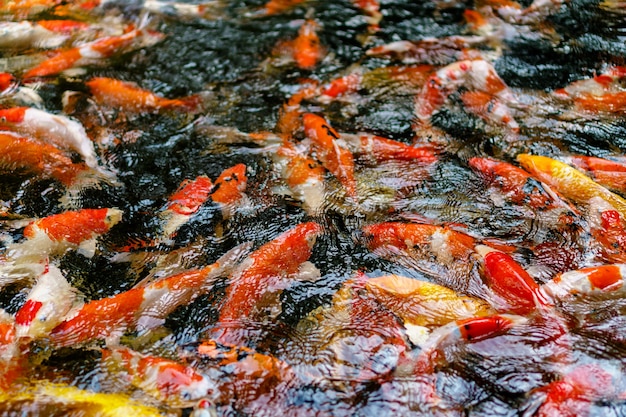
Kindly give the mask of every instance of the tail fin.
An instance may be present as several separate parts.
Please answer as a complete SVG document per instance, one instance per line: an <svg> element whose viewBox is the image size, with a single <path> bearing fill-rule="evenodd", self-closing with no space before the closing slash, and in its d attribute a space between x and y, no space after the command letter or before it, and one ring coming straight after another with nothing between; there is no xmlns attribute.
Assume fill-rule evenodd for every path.
<svg viewBox="0 0 626 417"><path fill-rule="evenodd" d="M115 173L103 167L96 169L89 168L85 165L86 169L80 171L73 179L70 185L66 185L66 189L65 193L59 200L62 207L66 209L76 209L82 206L82 195L83 191L90 188L101 189L102 185L120 187L124 185L118 181Z"/></svg>

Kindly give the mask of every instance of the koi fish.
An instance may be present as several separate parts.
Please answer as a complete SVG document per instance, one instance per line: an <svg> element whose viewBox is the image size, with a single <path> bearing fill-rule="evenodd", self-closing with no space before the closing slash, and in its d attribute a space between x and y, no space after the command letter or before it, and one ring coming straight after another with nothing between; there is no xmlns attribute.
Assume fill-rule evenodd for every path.
<svg viewBox="0 0 626 417"><path fill-rule="evenodd" d="M299 152L293 144L286 142L276 151L275 156L281 168L281 173L283 178L297 199L302 202L307 212L312 215L319 214L324 202L325 192L325 187L324 180L325 170L317 162L303 153Z"/></svg>
<svg viewBox="0 0 626 417"><path fill-rule="evenodd" d="M169 16L173 16L177 18L208 18L215 19L221 16L221 6L219 1L205 2L198 4L190 4L181 2L154 0L148 0L143 2L143 9L151 13Z"/></svg>
<svg viewBox="0 0 626 417"><path fill-rule="evenodd" d="M366 133L348 134L342 133L341 136L349 146L352 153L356 156L374 159L377 162L381 162L391 160L410 161L422 165L432 164L438 160L438 151L433 145L411 146L398 141Z"/></svg>
<svg viewBox="0 0 626 417"><path fill-rule="evenodd" d="M143 331L152 329L162 324L167 316L178 307L192 301L197 297L209 291L217 278L230 272L243 254L248 250L250 244L243 244L230 250L213 264L202 268L186 271L162 278L143 286L137 286L113 296L89 302L69 316L51 331L49 337L52 344L60 347L83 343L96 339L105 339L109 345L114 345L126 330L136 329Z"/></svg>
<svg viewBox="0 0 626 417"><path fill-rule="evenodd" d="M91 186L97 186L100 182L111 183L111 178L109 174L104 174L91 168L84 163L74 163L69 156L55 146L32 139L20 136L12 132L4 131L0 133L0 170L12 174L18 172L26 172L37 176L58 180L66 189L66 194L61 200L65 206L71 206L77 194L84 188Z"/></svg>
<svg viewBox="0 0 626 417"><path fill-rule="evenodd" d="M366 281L365 286L369 292L373 294L380 303L393 312L404 321L405 325L424 326L431 327L445 325L452 321L474 317L487 316L495 313L487 303L480 299L473 297L459 295L447 287L411 278L395 275L388 275L374 278L370 278Z"/></svg>
<svg viewBox="0 0 626 417"><path fill-rule="evenodd" d="M216 180L210 196L212 201L218 205L221 209L224 219L228 219L233 215L237 208L247 203L247 197L245 193L247 185L246 164L237 164L235 166L225 169Z"/></svg>
<svg viewBox="0 0 626 417"><path fill-rule="evenodd" d="M77 292L68 282L60 270L54 265L46 262L46 269L38 279L36 285L31 289L25 302L15 315L15 322L16 334L17 338L39 339L47 336L54 327L63 321L65 317L76 303Z"/></svg>
<svg viewBox="0 0 626 417"><path fill-rule="evenodd" d="M42 48L46 49L59 47L69 39L72 32L85 29L89 26L83 22L53 20L33 22L29 21L11 22L0 22L0 49L11 49Z"/></svg>
<svg viewBox="0 0 626 417"><path fill-rule="evenodd" d="M618 66L610 68L605 72L590 79L576 81L565 87L554 92L557 97L567 97L573 100L577 108L591 112L605 112L619 114L626 112L626 93L622 89L621 82L626 76L626 67Z"/></svg>
<svg viewBox="0 0 626 417"><path fill-rule="evenodd" d="M394 222L385 222L362 227L362 243L377 256L397 262L426 274L435 282L458 292L483 297L486 290L478 275L473 276L472 271L473 258L476 242L474 238L464 233L452 230L448 227L426 224Z"/></svg>
<svg viewBox="0 0 626 417"><path fill-rule="evenodd" d="M593 181L593 180L574 168L562 162L543 156L525 154L521 154L516 158L522 167L541 181L553 187L560 193L567 198L577 203L588 204L591 199L596 197L612 206L615 210L619 212L622 218L626 218L626 200Z"/></svg>
<svg viewBox="0 0 626 417"><path fill-rule="evenodd" d="M94 169L99 169L94 146L81 124L65 116L51 114L45 111L26 107L16 107L0 110L0 126L20 134L28 135L56 146L61 150L74 151L81 155L86 165Z"/></svg>
<svg viewBox="0 0 626 417"><path fill-rule="evenodd" d="M54 406L56 412L69 415L79 410L87 410L103 417L125 417L129 416L142 417L173 417L178 414L170 413L164 414L163 410L142 404L122 394L102 393L93 392L62 384L56 384L46 381L37 381L32 385L23 387L19 390L4 390L0 392L0 401L8 407L21 409L25 407L37 414L45 414L51 412L49 407Z"/></svg>
<svg viewBox="0 0 626 417"><path fill-rule="evenodd" d="M95 252L96 239L107 232L121 220L123 211L115 208L101 208L99 209L84 209L76 211L68 211L39 219L32 222L24 229L25 242L17 243L9 247L8 254L16 260L20 260L33 258L42 259L48 256L62 255L69 250L79 250L86 256L91 257Z"/></svg>
<svg viewBox="0 0 626 417"><path fill-rule="evenodd" d="M15 324L15 317L4 310L0 308L0 371L4 371L4 366L16 357L19 353L19 351L16 342L15 344L17 338ZM0 388L5 388L5 386L9 384L12 377L10 377L5 380L2 376L2 372L0 372Z"/></svg>
<svg viewBox="0 0 626 417"><path fill-rule="evenodd" d="M503 252L496 250L484 245L477 245L475 249L481 258L483 267L483 275L487 281L488 286L498 295L504 298L509 305L509 312L516 314L525 315L530 313L540 307L550 306L552 303L542 289L526 271L509 255Z"/></svg>
<svg viewBox="0 0 626 417"><path fill-rule="evenodd" d="M311 255L313 246L318 235L322 234L322 227L315 222L307 222L299 225L281 234L252 253L230 277L230 284L226 291L225 300L221 308L218 323L223 326L214 339L220 343L240 345L244 344L234 332L229 331L233 325L242 326L242 320L251 316L255 307L266 293L280 288L286 280L296 274Z"/></svg>
<svg viewBox="0 0 626 417"><path fill-rule="evenodd" d="M298 35L292 44L294 60L298 68L308 70L313 69L321 59L324 53L317 32L319 26L314 20L308 20L299 28Z"/></svg>
<svg viewBox="0 0 626 417"><path fill-rule="evenodd" d="M461 342L466 343L472 343L482 341L505 333L510 329L518 325L524 324L529 320L522 316L503 314L489 315L491 316L476 317L458 320L449 323L439 328L432 333L421 348L422 348L417 360L416 369L424 373L433 373L438 365L442 365L442 363L445 358L444 348L451 345Z"/></svg>
<svg viewBox="0 0 626 417"><path fill-rule="evenodd" d="M589 410L593 402L610 396L614 393L613 377L605 370L594 364L579 365L560 379L533 391L533 394L538 394L542 400L541 405L533 412L532 416L543 417L557 416L568 417L575 417L588 415Z"/></svg>
<svg viewBox="0 0 626 417"><path fill-rule="evenodd" d="M266 16L278 14L282 13L300 4L305 2L307 0L269 0L261 10L254 14L261 16Z"/></svg>
<svg viewBox="0 0 626 417"><path fill-rule="evenodd" d="M2 72L0 75L0 97L7 95L13 92L18 88L18 84L14 76L10 73Z"/></svg>
<svg viewBox="0 0 626 417"><path fill-rule="evenodd" d="M566 272L558 275L542 286L545 291L555 298L564 299L572 296L588 294L595 292L603 292L607 293L614 292L622 293L626 288L624 285L624 277L626 277L626 264L614 264L612 265L603 265L585 268Z"/></svg>
<svg viewBox="0 0 626 417"><path fill-rule="evenodd" d="M149 31L136 29L119 36L112 36L101 38L78 47L67 49L57 50L53 56L31 69L25 72L21 77L25 80L29 80L36 77L44 77L58 74L71 68L87 65L112 57L114 54L121 53L128 50L133 47L143 47L157 43L163 38L163 35Z"/></svg>
<svg viewBox="0 0 626 417"><path fill-rule="evenodd" d="M367 14L368 31L375 32L379 30L379 24L382 19L382 14L380 11L380 3L376 0L352 0L352 3Z"/></svg>
<svg viewBox="0 0 626 417"><path fill-rule="evenodd" d="M522 169L506 162L484 157L473 157L468 162L469 166L483 178L485 182L502 190L510 201L516 204L525 205L538 210L548 210L556 208L561 204L554 198L554 194L549 193L544 187L542 183L533 178L532 176Z"/></svg>
<svg viewBox="0 0 626 417"><path fill-rule="evenodd" d="M462 94L461 99L466 109L477 115L488 123L492 123L498 126L506 126L514 133L519 133L520 129L519 125L514 119L510 108L500 100L486 93L479 91L470 91Z"/></svg>
<svg viewBox="0 0 626 417"><path fill-rule="evenodd" d="M95 101L104 106L121 110L125 112L134 113L139 113L146 112L150 113L157 112L163 109L165 110L180 109L188 111L197 111L201 100L199 96L193 96L177 99L169 99L158 96L147 90L143 89L132 83L105 77L95 77L85 83L89 89Z"/></svg>
<svg viewBox="0 0 626 417"><path fill-rule="evenodd" d="M626 193L626 162L613 161L613 160L587 156L572 156L567 158L567 162L573 165L578 169L584 172L596 182L612 190L619 192Z"/></svg>
<svg viewBox="0 0 626 417"><path fill-rule="evenodd" d="M480 36L450 36L442 38L425 38L418 41L409 41L405 40L392 42L387 44L374 47L367 50L365 55L376 57L383 57L407 64L447 65L459 60L470 58L466 50L469 48L474 47L485 41L484 37Z"/></svg>
<svg viewBox="0 0 626 417"><path fill-rule="evenodd" d="M341 183L350 197L356 198L356 182L354 176L354 161L352 153L347 148L347 146L336 131L328 124L324 118L310 113L303 114L303 121L306 136L311 139L317 158L327 170L331 172Z"/></svg>
<svg viewBox="0 0 626 417"><path fill-rule="evenodd" d="M498 75L490 63L482 59L458 61L440 69L430 76L415 100L415 113L418 125L428 127L431 118L445 102L448 96L461 87L465 87L469 91L479 91L495 98L506 104L516 101L508 87ZM509 122L510 126L515 121L511 119Z"/></svg>
<svg viewBox="0 0 626 417"><path fill-rule="evenodd" d="M166 219L166 223L162 228L162 235L167 238L173 236L182 224L186 223L191 216L198 211L203 204L207 201L214 186L209 177L201 175L192 180L184 180L175 193L171 195L166 204L166 208L160 215L161 218Z"/></svg>
<svg viewBox="0 0 626 417"><path fill-rule="evenodd" d="M214 384L206 376L199 373L193 368L165 358L144 355L125 347L102 349L102 360L112 368L121 368L128 378L130 383L170 406L183 408L189 406L212 393Z"/></svg>

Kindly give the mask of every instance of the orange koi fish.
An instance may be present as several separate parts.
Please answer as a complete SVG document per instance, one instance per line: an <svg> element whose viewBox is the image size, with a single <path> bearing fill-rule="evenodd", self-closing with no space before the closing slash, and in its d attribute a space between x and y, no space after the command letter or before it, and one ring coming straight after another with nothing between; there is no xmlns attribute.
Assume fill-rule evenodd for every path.
<svg viewBox="0 0 626 417"><path fill-rule="evenodd" d="M306 136L311 139L317 158L327 170L331 172L341 183L350 197L356 198L356 181L354 177L354 161L352 153L348 149L344 141L340 139L339 134L328 124L324 118L310 113L303 114L303 121Z"/></svg>
<svg viewBox="0 0 626 417"><path fill-rule="evenodd" d="M96 185L100 182L111 182L110 175L92 169L84 163L74 163L70 157L56 147L39 141L17 135L11 132L0 132L0 170L9 173L24 172L45 178L55 179L67 188L67 194L63 200L64 204L71 204L71 198L84 187Z"/></svg>
<svg viewBox="0 0 626 417"><path fill-rule="evenodd" d="M620 213L622 219L626 219L626 200L610 191L597 183L579 171L564 163L547 157L527 154L520 154L517 158L518 162L529 172L541 181L546 183L555 189L565 197L577 203L588 204L592 198L598 198L607 203Z"/></svg>
<svg viewBox="0 0 626 417"><path fill-rule="evenodd" d="M466 234L452 230L447 227L428 224L393 222L387 222L368 225L362 228L363 234L363 242L370 251L383 258L399 262L426 274L437 283L466 294L483 295L485 289L478 276L472 276L472 269L475 239Z"/></svg>
<svg viewBox="0 0 626 417"><path fill-rule="evenodd" d="M341 136L349 146L354 155L362 157L371 158L378 162L393 160L411 161L417 164L422 164L426 165L434 163L438 160L438 151L433 145L425 145L417 147L408 145L401 142L375 135L365 133L349 134L342 133Z"/></svg>
<svg viewBox="0 0 626 417"><path fill-rule="evenodd" d="M298 68L308 70L313 69L321 59L324 53L317 32L319 26L314 20L306 20L299 30L298 35L292 44L293 52L293 58Z"/></svg>
<svg viewBox="0 0 626 417"><path fill-rule="evenodd" d="M285 142L276 152L276 158L282 167L281 172L283 178L297 199L303 203L304 207L308 213L314 215L319 213L324 202L325 192L325 187L324 180L325 170L314 160L297 150L294 145L289 142Z"/></svg>
<svg viewBox="0 0 626 417"><path fill-rule="evenodd" d="M300 4L305 2L307 0L269 0L261 10L256 14L263 15L270 15L279 14L284 12Z"/></svg>
<svg viewBox="0 0 626 417"><path fill-rule="evenodd" d="M214 398L215 402L223 404L241 404L243 408L252 401L260 396L269 394L273 397L283 389L292 386L297 379L294 370L285 362L273 356L259 353L252 349L241 346L221 344L211 339L200 341L197 346L193 345L191 350L185 350L182 355L189 360L200 360L204 367L224 369L228 377L217 379L218 391ZM197 417L210 417L206 414L196 413ZM252 380L259 382L258 384L248 384Z"/></svg>
<svg viewBox="0 0 626 417"><path fill-rule="evenodd" d="M33 137L56 146L62 150L75 152L81 155L87 166L94 169L99 168L93 143L88 136L84 128L80 123L61 115L54 115L38 109L25 107L16 107L0 110L0 126L15 132Z"/></svg>
<svg viewBox="0 0 626 417"><path fill-rule="evenodd" d="M99 39L74 48L56 51L54 56L50 58L33 68L25 72L22 76L25 81L37 77L43 77L55 75L68 69L85 65L103 60L109 58L115 54L125 51L132 47L140 46L141 47L154 44L161 40L163 35L149 31L136 29L119 36L112 36Z"/></svg>
<svg viewBox="0 0 626 417"><path fill-rule="evenodd" d="M601 185L618 192L626 193L626 162L613 161L613 160L587 156L573 156L568 158L568 162L584 172L595 181Z"/></svg>
<svg viewBox="0 0 626 417"><path fill-rule="evenodd" d="M479 91L494 97L504 103L514 102L515 99L508 87L498 75L490 63L481 59L475 60L465 60L456 62L438 70L435 74L431 75L416 98L415 103L415 114L419 126L430 126L430 119L439 109L443 105L450 94L463 86L470 91ZM509 124L513 123L514 119L510 119Z"/></svg>
<svg viewBox="0 0 626 417"><path fill-rule="evenodd" d="M322 102L328 102L341 96L342 96L357 92L360 87L363 76L360 72L354 72L347 75L334 79L322 88L320 95L317 99Z"/></svg>
<svg viewBox="0 0 626 417"><path fill-rule="evenodd" d="M555 298L563 299L568 297L596 292L621 292L625 290L624 281L626 274L626 264L615 264L611 265L603 265L585 268L573 271L569 271L558 275L548 282L543 285L543 289Z"/></svg>
<svg viewBox="0 0 626 417"><path fill-rule="evenodd" d="M199 96L193 96L177 99L168 99L158 96L147 90L143 89L132 83L104 77L96 77L86 82L86 84L96 102L107 107L115 108L130 113L157 112L161 110L182 109L188 111L193 111L197 110L200 104L200 100Z"/></svg>
<svg viewBox="0 0 626 417"><path fill-rule="evenodd" d="M47 256L61 255L68 250L80 249L86 256L94 256L96 239L103 234L107 232L122 219L122 211L115 208L102 208L100 209L84 209L76 211L69 211L39 219L29 224L24 230L25 242L15 244L9 247L9 255L17 259L24 257L29 258L34 257L41 259Z"/></svg>
<svg viewBox="0 0 626 417"><path fill-rule="evenodd" d="M429 246L440 262L445 263L468 257L474 251L475 239L468 235L440 226L427 224L392 222L387 222L370 225L363 227L365 242L370 250L384 253L385 248L393 252L410 250L422 246Z"/></svg>
<svg viewBox="0 0 626 417"><path fill-rule="evenodd" d="M30 291L26 301L15 315L15 322L16 334L17 338L39 339L47 336L53 328L63 321L75 303L77 294L75 289L69 284L59 269L46 261L46 269L38 279L36 284Z"/></svg>
<svg viewBox="0 0 626 417"><path fill-rule="evenodd" d="M588 415L592 402L611 396L614 392L613 377L605 370L594 364L587 364L578 366L566 374L562 378L534 391L533 394L540 394L543 400L538 409L534 410L532 416L543 417L550 417L554 416L565 417L578 417Z"/></svg>
<svg viewBox="0 0 626 417"><path fill-rule="evenodd" d="M129 290L107 298L91 301L72 314L52 330L49 336L51 343L56 346L69 346L90 341L94 339L106 339L109 345L114 345L126 330L136 329L143 331L152 329L162 324L167 316L178 307L192 301L197 297L209 291L217 278L230 272L240 258L249 248L250 244L243 244L229 251L213 264L202 268L181 272L152 282L144 286L136 286Z"/></svg>
<svg viewBox="0 0 626 417"><path fill-rule="evenodd" d="M477 245L476 251L482 259L483 269L483 275L487 281L487 285L498 295L504 298L509 305L510 312L516 314L525 315L530 313L540 307L550 306L551 302L541 288L535 281L512 257L507 254L484 245Z"/></svg>
<svg viewBox="0 0 626 417"><path fill-rule="evenodd" d="M301 88L288 99L286 103L284 103L280 111L279 118L276 125L276 129L280 134L284 142L288 138L292 137L297 130L301 127L302 123L301 117L302 111L301 106L301 102L314 96L317 92L317 82L312 80L307 80L302 83ZM267 138L263 142L268 142Z"/></svg>
<svg viewBox="0 0 626 417"><path fill-rule="evenodd" d="M102 360L112 368L120 368L126 375L131 384L172 407L189 407L199 400L213 393L214 385L206 376L199 373L192 367L183 365L177 362L160 357L144 355L125 347L102 349Z"/></svg>
<svg viewBox="0 0 626 417"><path fill-rule="evenodd" d="M380 303L394 313L404 321L405 325L424 326L432 327L445 325L452 321L469 318L490 315L495 313L491 307L482 300L474 297L460 295L446 287L425 281L396 275L389 275L367 279L365 286L369 292L373 294Z"/></svg>
<svg viewBox="0 0 626 417"><path fill-rule="evenodd" d="M11 22L0 22L0 49L7 50L5 49L49 48L57 48L67 41L72 33L81 30L88 28L87 24L81 22L56 20L49 20L34 22L29 21Z"/></svg>
<svg viewBox="0 0 626 417"><path fill-rule="evenodd" d="M16 90L18 85L14 76L9 73L4 72L0 74L0 97L11 93Z"/></svg>
<svg viewBox="0 0 626 417"><path fill-rule="evenodd" d="M542 184L522 169L506 162L484 157L473 157L468 162L469 166L481 176L488 184L496 187L502 190L510 201L516 204L525 205L538 210L549 210L558 207L563 204L554 199L554 195L547 192Z"/></svg>
<svg viewBox="0 0 626 417"><path fill-rule="evenodd" d="M245 192L247 185L246 164L238 164L230 168L225 169L216 180L211 195L211 200L221 208L223 217L226 219L233 215L237 207L246 203L247 199Z"/></svg>
<svg viewBox="0 0 626 417"><path fill-rule="evenodd" d="M283 233L273 240L265 244L250 255L230 277L230 284L226 291L225 300L220 311L219 324L224 326L215 339L220 343L243 345L246 340L238 340L239 336L229 331L231 326L240 326L245 323L241 322L252 315L254 309L265 293L277 289L300 270L302 264L310 258L313 246L318 235L322 234L322 228L318 223L308 222L299 225L290 230Z"/></svg>

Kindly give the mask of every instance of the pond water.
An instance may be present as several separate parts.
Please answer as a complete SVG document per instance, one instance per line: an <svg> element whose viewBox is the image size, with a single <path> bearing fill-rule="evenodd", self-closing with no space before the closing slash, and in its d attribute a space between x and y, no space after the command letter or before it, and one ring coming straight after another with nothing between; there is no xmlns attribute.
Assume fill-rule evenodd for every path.
<svg viewBox="0 0 626 417"><path fill-rule="evenodd" d="M96 28L73 33L59 48L11 47L1 48L0 69L14 75L17 83L0 96L3 109L24 106L67 117L83 126L96 151L98 171L95 181L65 183L49 164L39 168L2 156L2 179L2 325L12 330L41 275L58 270L74 290L57 295L60 283L44 290L54 298L76 298L51 328L35 337L3 336L1 415L253 415L414 415L487 416L626 415L625 340L621 332L626 312L621 282L602 290L563 295L548 291L556 275L588 267L626 263L626 104L626 8L618 1L578 0L545 2L457 1L276 1L283 9L269 14L263 1L212 1L201 4L110 0L101 4L66 2L50 4L7 2L0 6L4 21L78 20ZM32 245L27 225L35 219L88 208L119 208L122 217L94 235L93 251L72 242L58 250ZM581 155L613 160L613 182L601 190L567 172L563 184L530 170L519 154L539 155L570 164ZM30 71L60 51L133 32L139 27L139 37L102 58L84 58L41 77ZM213 184L192 210L173 213L172 197L184 182L207 176ZM189 288L156 288L169 277L202 269L219 261L220 272ZM182 364L204 377L202 395L182 394L177 387L191 382L158 366ZM424 152L411 157L385 153L359 135L378 135ZM291 178L293 157L309 157L304 173L321 172L318 182L303 192ZM42 131L3 117L4 128L41 142L54 135L52 124ZM98 88L91 81L101 78L131 82L145 91ZM138 306L129 297L111 307L101 303L88 315L83 307L134 291L144 300ZM503 255L502 269L490 277L484 247ZM532 284L520 284L504 266L510 260L527 272ZM55 145L71 158L62 171L84 159L77 150ZM327 87L344 76L353 83L336 95ZM535 176L515 183L511 166L525 168ZM324 117L321 127L302 126L306 113ZM497 174L479 164L490 159L508 164ZM217 180L225 170L244 163L244 174ZM414 281L439 285L410 295ZM173 100L152 105L147 91ZM398 281L375 281L392 273L404 277ZM313 53L311 66L298 61ZM42 101L23 97L32 90Z"/></svg>

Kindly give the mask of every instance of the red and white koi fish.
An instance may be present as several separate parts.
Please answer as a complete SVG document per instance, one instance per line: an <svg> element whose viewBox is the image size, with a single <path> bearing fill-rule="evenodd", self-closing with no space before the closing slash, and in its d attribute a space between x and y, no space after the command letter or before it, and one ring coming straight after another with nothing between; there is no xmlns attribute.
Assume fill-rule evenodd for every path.
<svg viewBox="0 0 626 417"><path fill-rule="evenodd" d="M244 345L247 340L240 340L240 336L231 330L246 324L244 320L251 317L256 306L266 293L280 289L285 285L286 281L301 271L302 265L310 258L313 246L318 235L322 234L322 228L318 223L308 222L299 225L283 233L273 240L265 244L251 254L230 277L230 284L226 291L225 300L221 309L218 324L224 327L218 328L216 342L238 345Z"/></svg>
<svg viewBox="0 0 626 417"><path fill-rule="evenodd" d="M191 4L182 2L155 0L146 0L143 4L143 9L151 13L186 19L199 18L215 19L222 16L224 5L222 1L211 1L198 4Z"/></svg>
<svg viewBox="0 0 626 417"><path fill-rule="evenodd" d="M110 297L89 302L69 316L51 331L49 337L52 344L58 346L69 346L90 341L94 339L105 339L108 345L115 345L126 330L136 329L142 331L150 330L162 324L167 316L177 308L190 302L211 289L216 279L229 273L248 250L250 244L243 244L232 249L211 265L198 269L181 272L152 282L144 286L139 286Z"/></svg>
<svg viewBox="0 0 626 417"><path fill-rule="evenodd" d="M425 38L418 41L409 41L405 40L392 42L388 44L378 46L371 48L366 51L366 55L377 57L384 57L407 64L416 64L447 65L460 60L481 57L478 53L471 54L468 49L485 42L485 38L481 36L451 36L442 38Z"/></svg>
<svg viewBox="0 0 626 417"><path fill-rule="evenodd" d="M48 256L62 255L68 250L79 250L87 256L93 256L96 248L96 239L107 232L122 219L122 211L115 208L101 208L99 209L84 209L76 211L69 211L36 220L29 224L24 230L26 241L12 245L8 249L8 255L17 261L23 262L27 259L42 259Z"/></svg>
<svg viewBox="0 0 626 417"><path fill-rule="evenodd" d="M16 338L15 320L14 316L8 313L4 310L0 308L0 371L4 371L3 365L11 361L18 353L18 348L16 343L17 337ZM5 382L1 376L3 372L0 372L0 387L5 388L4 384Z"/></svg>
<svg viewBox="0 0 626 417"><path fill-rule="evenodd" d="M68 40L73 32L86 29L88 24L81 22L66 20L46 20L35 22L28 21L12 22L0 22L0 49L7 50L5 49L49 48L56 48L60 46Z"/></svg>
<svg viewBox="0 0 626 417"><path fill-rule="evenodd" d="M437 148L431 145L413 146L394 140L366 133L348 134L342 133L341 138L345 140L353 154L358 157L372 159L377 162L392 160L410 161L422 165L428 165L438 161L438 153Z"/></svg>
<svg viewBox="0 0 626 417"><path fill-rule="evenodd" d="M214 186L209 177L201 175L192 180L184 180L180 185L177 191L173 194L169 198L164 211L158 215L167 222L162 227L161 235L166 238L170 238L174 235L181 225L187 222L192 215L198 211L203 204L207 201Z"/></svg>
<svg viewBox="0 0 626 417"><path fill-rule="evenodd" d="M285 142L275 153L278 165L281 166L281 173L283 178L296 198L303 203L305 209L309 214L314 215L319 214L323 206L325 195L325 187L324 178L325 172L324 168L320 166L318 162L312 159L304 153L297 150L297 149L291 142Z"/></svg>
<svg viewBox="0 0 626 417"><path fill-rule="evenodd" d="M65 116L51 114L45 111L26 107L15 107L13 108L0 110L0 126L15 132L37 138L43 142L50 143L65 151L73 151L81 155L86 165L94 169L99 169L94 145L81 124Z"/></svg>
<svg viewBox="0 0 626 417"><path fill-rule="evenodd" d="M40 339L47 336L53 328L63 321L65 317L76 303L77 292L68 282L59 268L46 260L46 270L37 280L36 284L31 290L25 302L15 315L16 336L19 338Z"/></svg>
<svg viewBox="0 0 626 417"><path fill-rule="evenodd" d="M624 91L621 83L626 76L626 67L620 66L613 66L603 73L592 78L576 81L565 87L554 92L557 97L566 97L572 99L578 108L590 112L606 112L610 113L621 114L626 111L626 92Z"/></svg>
<svg viewBox="0 0 626 417"><path fill-rule="evenodd" d="M13 93L18 87L17 79L11 74L3 71L0 75L0 97Z"/></svg>
<svg viewBox="0 0 626 417"><path fill-rule="evenodd" d="M368 29L371 32L375 32L379 30L379 24L382 19L382 14L380 11L380 3L376 0L352 0L352 3L357 7L366 13L367 17Z"/></svg>
<svg viewBox="0 0 626 417"><path fill-rule="evenodd" d="M333 174L341 183L346 191L347 195L353 198L357 197L356 186L356 181L354 175L354 159L352 154L348 149L347 145L340 137L336 130L332 128L324 118L307 112L303 117L305 133L312 142L312 146L317 158L327 170Z"/></svg>
<svg viewBox="0 0 626 417"><path fill-rule="evenodd" d="M192 367L183 365L177 362L160 357L144 355L125 347L102 349L102 360L111 368L120 368L132 385L153 396L169 406L182 408L191 406L201 399L211 394L214 389L214 385L206 376L201 374Z"/></svg>
<svg viewBox="0 0 626 417"><path fill-rule="evenodd" d="M574 417L587 416L593 403L603 398L608 398L615 394L614 384L612 375L605 370L594 364L579 365L560 379L533 391L531 395L538 394L542 400L541 405L536 409L531 411L533 416L542 417Z"/></svg>
<svg viewBox="0 0 626 417"><path fill-rule="evenodd" d="M439 109L443 105L450 94L462 87L470 91L478 91L493 97L505 104L515 102L515 97L490 63L481 59L475 60L465 60L456 62L438 70L435 74L431 75L415 100L415 113L418 125L425 127L430 126L430 119ZM519 128L515 120L506 118L505 125L514 130ZM499 115L504 114L500 109Z"/></svg>
<svg viewBox="0 0 626 417"><path fill-rule="evenodd" d="M527 323L528 319L522 316L503 314L497 314L483 317L476 317L458 320L452 322L435 330L425 342L419 355L417 361L416 369L422 373L433 373L438 365L445 360L445 354L441 353L444 347L460 342L467 343L472 343L495 337L506 332L513 327L519 325Z"/></svg>
<svg viewBox="0 0 626 417"><path fill-rule="evenodd" d="M613 264L585 268L573 271L569 271L558 275L548 282L543 285L543 289L553 297L559 299L564 299L572 296L588 294L595 292L603 292L608 293L617 292L622 293L626 288L624 285L624 280L626 276L626 264Z"/></svg>
<svg viewBox="0 0 626 417"><path fill-rule="evenodd" d="M626 193L626 161L616 161L602 158L578 155L567 158L567 162L573 165L578 169L583 171L597 183L617 192Z"/></svg>
<svg viewBox="0 0 626 417"><path fill-rule="evenodd" d="M526 315L534 311L538 308L552 306L552 302L542 289L528 273L509 255L503 252L496 250L484 245L477 245L475 249L481 258L483 267L483 275L487 281L487 285L498 295L505 299L508 305L507 311L515 314Z"/></svg>
<svg viewBox="0 0 626 417"><path fill-rule="evenodd" d="M89 89L95 101L101 105L131 113L140 113L145 112L150 113L162 110L167 110L180 109L188 111L193 111L198 110L202 99L198 96L192 96L176 99L169 99L161 97L132 83L105 77L95 77L85 83Z"/></svg>
<svg viewBox="0 0 626 417"><path fill-rule="evenodd" d="M101 38L78 47L56 51L55 55L27 71L21 77L27 81L36 77L43 77L56 75L68 69L82 66L101 61L109 58L116 54L128 51L130 49L143 47L155 44L163 38L162 34L157 33L145 30L136 29L119 36L112 36Z"/></svg>

